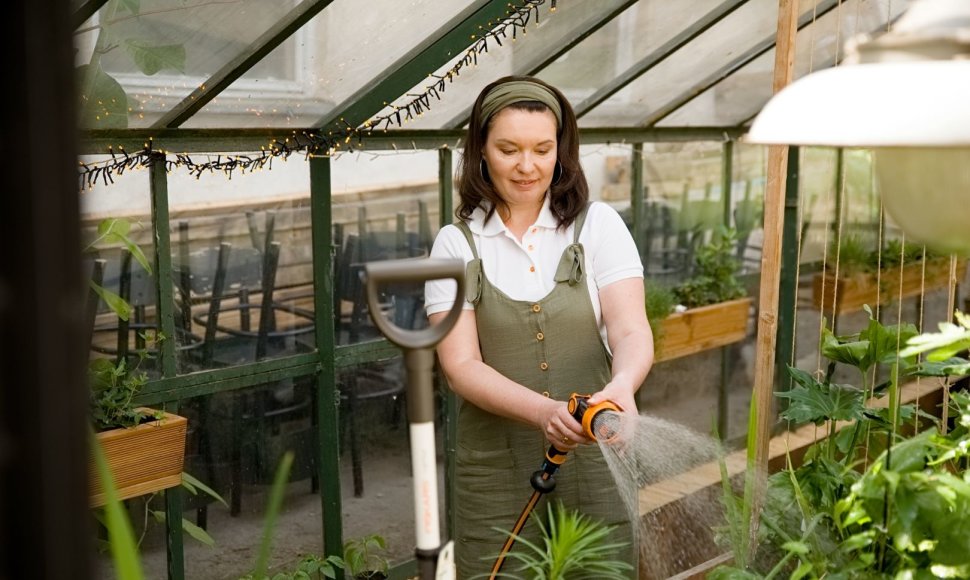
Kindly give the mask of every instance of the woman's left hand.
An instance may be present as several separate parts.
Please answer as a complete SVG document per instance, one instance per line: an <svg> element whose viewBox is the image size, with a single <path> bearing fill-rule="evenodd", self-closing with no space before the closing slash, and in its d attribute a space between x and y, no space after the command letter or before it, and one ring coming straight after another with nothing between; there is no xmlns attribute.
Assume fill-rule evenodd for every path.
<svg viewBox="0 0 970 580"><path fill-rule="evenodd" d="M612 402L620 408L622 416L620 435L614 442L622 445L632 440L634 436L638 413L633 388L614 382L608 384L600 391L592 395L588 402L592 406L607 401Z"/></svg>

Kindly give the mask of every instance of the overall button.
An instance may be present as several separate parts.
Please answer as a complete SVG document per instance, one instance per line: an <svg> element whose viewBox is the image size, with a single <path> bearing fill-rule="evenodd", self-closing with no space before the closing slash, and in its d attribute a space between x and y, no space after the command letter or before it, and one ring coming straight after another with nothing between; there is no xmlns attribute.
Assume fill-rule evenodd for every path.
<svg viewBox="0 0 970 580"><path fill-rule="evenodd" d="M543 341L544 339L544 333L540 332L539 331L536 335L536 339L539 341Z"/></svg>
<svg viewBox="0 0 970 580"><path fill-rule="evenodd" d="M531 308L534 313L537 313L541 311L541 306L538 304L533 304Z"/></svg>
<svg viewBox="0 0 970 580"><path fill-rule="evenodd" d="M544 371L548 370L549 366L546 362L542 362L541 364L540 362L539 368Z"/></svg>
<svg viewBox="0 0 970 580"><path fill-rule="evenodd" d="M535 272L535 268L534 266L530 266L529 271L533 273Z"/></svg>

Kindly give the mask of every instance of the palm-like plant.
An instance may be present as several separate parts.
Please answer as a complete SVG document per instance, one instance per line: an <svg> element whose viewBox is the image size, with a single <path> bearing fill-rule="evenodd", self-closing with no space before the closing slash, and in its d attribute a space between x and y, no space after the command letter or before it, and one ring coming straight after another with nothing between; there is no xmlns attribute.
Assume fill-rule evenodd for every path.
<svg viewBox="0 0 970 580"><path fill-rule="evenodd" d="M510 553L507 558L518 565L513 571L500 573L502 578L527 578L531 580L564 580L569 579L626 580L634 570L630 564L617 558L617 552L629 544L608 542L608 535L616 528L594 520L578 511L568 509L560 502L547 504L546 519L533 515L540 529L541 544L519 537L515 539L524 549Z"/></svg>

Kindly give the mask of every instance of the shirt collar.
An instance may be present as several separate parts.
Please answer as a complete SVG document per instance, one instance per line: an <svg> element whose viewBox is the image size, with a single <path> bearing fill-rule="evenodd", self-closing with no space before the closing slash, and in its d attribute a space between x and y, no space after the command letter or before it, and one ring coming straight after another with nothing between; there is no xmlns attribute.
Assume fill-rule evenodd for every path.
<svg viewBox="0 0 970 580"><path fill-rule="evenodd" d="M479 206L473 211L469 224L469 228L473 233L488 237L496 235L509 230L497 215L493 214L492 218L485 224L484 220L491 205L490 202L483 200ZM550 208L550 198L548 194L544 198L543 204L534 226L552 229L556 229L559 223Z"/></svg>

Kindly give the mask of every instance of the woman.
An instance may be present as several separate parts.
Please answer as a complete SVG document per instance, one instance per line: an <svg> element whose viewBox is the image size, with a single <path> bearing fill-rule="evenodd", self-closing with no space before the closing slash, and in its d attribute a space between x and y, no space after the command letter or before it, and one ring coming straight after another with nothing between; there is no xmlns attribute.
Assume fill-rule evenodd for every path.
<svg viewBox="0 0 970 580"><path fill-rule="evenodd" d="M456 555L460 579L488 572L506 537L494 527L510 530L530 495L529 477L539 466L550 443L571 453L557 476L557 488L545 500L558 500L608 524L619 525L614 538L631 544L626 557L636 566L635 535L601 451L584 436L581 426L569 415L566 402L571 392L594 393L591 404L611 400L629 415L636 416L635 394L653 363L653 342L645 314L642 265L636 248L618 213L603 203L588 204L588 186L580 164L578 126L571 107L560 91L536 78L507 76L485 87L473 106L459 177L458 223L440 230L431 257L462 258L467 264L465 309L454 329L438 347L439 360L453 390L463 398L458 420L456 501L457 514ZM426 307L432 324L445 316L455 297L455 282L435 281L426 286ZM531 521L522 534L527 538L536 538Z"/></svg>

